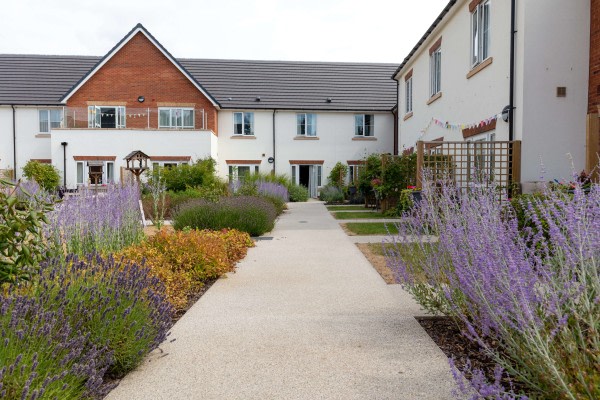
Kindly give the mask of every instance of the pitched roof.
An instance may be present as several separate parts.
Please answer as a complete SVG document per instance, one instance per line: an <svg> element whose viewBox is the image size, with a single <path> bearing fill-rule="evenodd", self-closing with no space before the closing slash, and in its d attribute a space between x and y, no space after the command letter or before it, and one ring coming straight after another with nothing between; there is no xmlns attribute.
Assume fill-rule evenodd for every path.
<svg viewBox="0 0 600 400"><path fill-rule="evenodd" d="M99 61L100 57L72 56L22 55L6 55L0 54L0 104L31 105L58 105L62 96L70 88Z"/></svg>
<svg viewBox="0 0 600 400"><path fill-rule="evenodd" d="M241 109L266 109L376 111L389 111L396 105L396 83L388 79L398 64L266 61L191 59L177 59L179 63L219 102L222 108ZM30 55L0 55L0 104L45 105L60 105L62 97L101 61L101 57Z"/></svg>

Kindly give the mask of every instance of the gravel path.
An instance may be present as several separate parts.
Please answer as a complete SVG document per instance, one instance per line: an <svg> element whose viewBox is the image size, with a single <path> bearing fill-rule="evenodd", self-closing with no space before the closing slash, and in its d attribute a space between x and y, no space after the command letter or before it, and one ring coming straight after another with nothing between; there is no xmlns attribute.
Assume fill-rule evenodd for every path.
<svg viewBox="0 0 600 400"><path fill-rule="evenodd" d="M237 272L217 281L210 289L174 326L169 340L147 358L141 367L124 378L108 399L383 399L450 399L452 381L446 358L412 316L422 313L407 293L395 285L387 285L346 235L320 202L290 204L290 210L280 218L270 240L260 240L240 264Z"/></svg>

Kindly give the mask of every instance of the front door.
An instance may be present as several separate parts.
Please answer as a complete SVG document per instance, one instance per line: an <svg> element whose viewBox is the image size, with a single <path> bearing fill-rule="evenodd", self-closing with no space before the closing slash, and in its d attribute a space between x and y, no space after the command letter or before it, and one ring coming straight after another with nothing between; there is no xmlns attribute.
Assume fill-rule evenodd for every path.
<svg viewBox="0 0 600 400"><path fill-rule="evenodd" d="M318 195L318 188L321 182L322 165L292 165L292 179L294 183L300 185L305 186L309 190L309 194L311 198L316 198Z"/></svg>

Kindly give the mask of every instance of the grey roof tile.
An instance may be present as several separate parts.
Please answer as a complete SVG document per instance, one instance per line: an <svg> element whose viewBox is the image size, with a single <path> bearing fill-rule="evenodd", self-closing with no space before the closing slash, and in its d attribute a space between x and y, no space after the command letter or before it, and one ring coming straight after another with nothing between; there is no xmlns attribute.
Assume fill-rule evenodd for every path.
<svg viewBox="0 0 600 400"><path fill-rule="evenodd" d="M396 83L389 78L398 64L310 62L224 60L202 59L177 59L181 64L224 108L239 109L347 110L376 111L390 111L396 102ZM87 73L92 69L101 58L84 56L6 55L0 55L0 104L14 104L43 105L60 104L61 97Z"/></svg>

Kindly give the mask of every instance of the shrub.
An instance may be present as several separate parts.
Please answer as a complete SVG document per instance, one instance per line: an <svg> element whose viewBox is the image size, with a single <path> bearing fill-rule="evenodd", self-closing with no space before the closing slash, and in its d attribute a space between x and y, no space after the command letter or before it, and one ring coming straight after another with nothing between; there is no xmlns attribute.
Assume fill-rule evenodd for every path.
<svg viewBox="0 0 600 400"><path fill-rule="evenodd" d="M381 176L383 183L381 190L382 196L386 197L392 195L396 196L400 191L405 190L410 186L416 185L417 169L417 154L415 153L394 157L390 156L383 156L385 160L382 164L382 169Z"/></svg>
<svg viewBox="0 0 600 400"><path fill-rule="evenodd" d="M235 264L245 256L248 248L254 245L248 234L234 230L212 231L203 231L193 230L168 233L163 230L139 244L128 247L119 254L126 259L141 262L145 260L145 266L149 268L151 273L165 283L167 299L180 312L187 307L190 297L208 280L216 278L225 273L233 270Z"/></svg>
<svg viewBox="0 0 600 400"><path fill-rule="evenodd" d="M337 162L331 171L328 177L328 184L340 188L340 189L344 187L346 179L348 172L348 166L339 162Z"/></svg>
<svg viewBox="0 0 600 400"><path fill-rule="evenodd" d="M299 185L292 185L288 188L289 196L289 201L292 202L304 202L308 201L309 196L309 192L307 188L305 186Z"/></svg>
<svg viewBox="0 0 600 400"><path fill-rule="evenodd" d="M364 170L360 174L358 181L358 186L360 191L365 195L369 194L373 189L371 183L373 179L377 179L381 177L382 169L382 165L381 156L378 154L371 154L365 159Z"/></svg>
<svg viewBox="0 0 600 400"><path fill-rule="evenodd" d="M243 196L236 196L228 198L222 198L217 204L203 200L192 200L182 205L176 212L174 218L174 227L179 230L188 227L195 229L209 229L213 230L228 229L236 229L248 233L252 236L259 236L273 229L276 216L276 209L270 201L259 197Z"/></svg>
<svg viewBox="0 0 600 400"><path fill-rule="evenodd" d="M344 200L344 196L342 191L339 187L328 185L326 185L320 189L319 199L326 202L327 204L336 203L342 203Z"/></svg>
<svg viewBox="0 0 600 400"><path fill-rule="evenodd" d="M164 177L167 190L174 191L182 191L189 187L197 187L210 185L217 180L215 173L215 161L210 158L199 160L191 164L181 164L177 166L166 168L162 168L162 173Z"/></svg>
<svg viewBox="0 0 600 400"><path fill-rule="evenodd" d="M110 257L88 256L85 260L79 259L75 256L68 256L65 260L53 259L44 264L40 280L31 293L34 298L44 297L48 310L64 310L65 322L84 331L92 345L99 347L106 346L111 355L107 373L116 376L121 376L135 368L147 353L155 348L166 338L166 334L171 324L172 308L166 300L164 285L156 278L152 277L147 268L128 262L119 262Z"/></svg>
<svg viewBox="0 0 600 400"><path fill-rule="evenodd" d="M64 254L69 253L84 255L96 252L107 253L117 251L133 243L139 242L143 237L143 232L139 204L139 188L135 185L130 186L108 185L106 193L97 193L93 190L82 190L79 195L64 200L53 212L48 215L49 223L46 233L48 237Z"/></svg>
<svg viewBox="0 0 600 400"><path fill-rule="evenodd" d="M91 346L87 340L86 333L81 327L74 327L68 323L68 317L64 308L53 309L47 305L48 295L36 297L14 294L7 296L0 296L0 340L2 344L0 348L0 398L5 399L53 398L62 399L101 398L109 391L103 383L103 377L110 360L110 355L106 348Z"/></svg>
<svg viewBox="0 0 600 400"><path fill-rule="evenodd" d="M573 196L557 191L546 191L543 199L524 208L525 221L532 221L535 230L519 231L518 221L507 201L498 201L498 188L487 189L474 187L468 196L450 185L432 189L432 183L426 181L423 200L401 227L401 239L428 234L439 234L439 240L435 247L429 241L417 242L425 257L418 263L426 283L418 285L415 279L415 268L400 255L389 255L388 262L397 269L405 287L420 301L437 298L441 305L430 307L457 317L465 326L465 334L479 345L484 353L498 363L497 378L505 371L526 389L526 395L536 398L600 398L600 372L598 368L600 314L598 265L600 257L600 186L592 186L587 196L580 185L575 185ZM473 378L465 384L462 372L455 371L464 396L511 398L517 396L508 388L503 388L497 379L493 383L486 382L480 370L469 371Z"/></svg>
<svg viewBox="0 0 600 400"><path fill-rule="evenodd" d="M277 215L280 215L286 208L286 203L289 199L288 191L285 185L278 183L260 180L251 180L243 182L232 182L231 186L231 191L237 195L250 196L260 196L270 201L275 207Z"/></svg>
<svg viewBox="0 0 600 400"><path fill-rule="evenodd" d="M189 187L181 191L168 191L165 193L164 218L172 218L175 209L185 202L194 199L203 199L214 202L217 202L220 197L227 195L228 192L227 185L217 179L211 183L198 187ZM149 193L143 197L142 201L145 215L151 219L155 218L153 208L154 208L152 195Z"/></svg>
<svg viewBox="0 0 600 400"><path fill-rule="evenodd" d="M60 175L58 170L51 164L44 164L30 159L23 168L23 174L27 179L36 181L44 190L53 191L59 186L60 180Z"/></svg>
<svg viewBox="0 0 600 400"><path fill-rule="evenodd" d="M54 204L51 200L42 198L23 189L20 183L14 184L0 180L0 286L4 283L16 283L21 280L27 280L35 270L37 265L43 258L46 253L46 245L43 239L43 223L47 223L46 213L52 210Z"/></svg>

